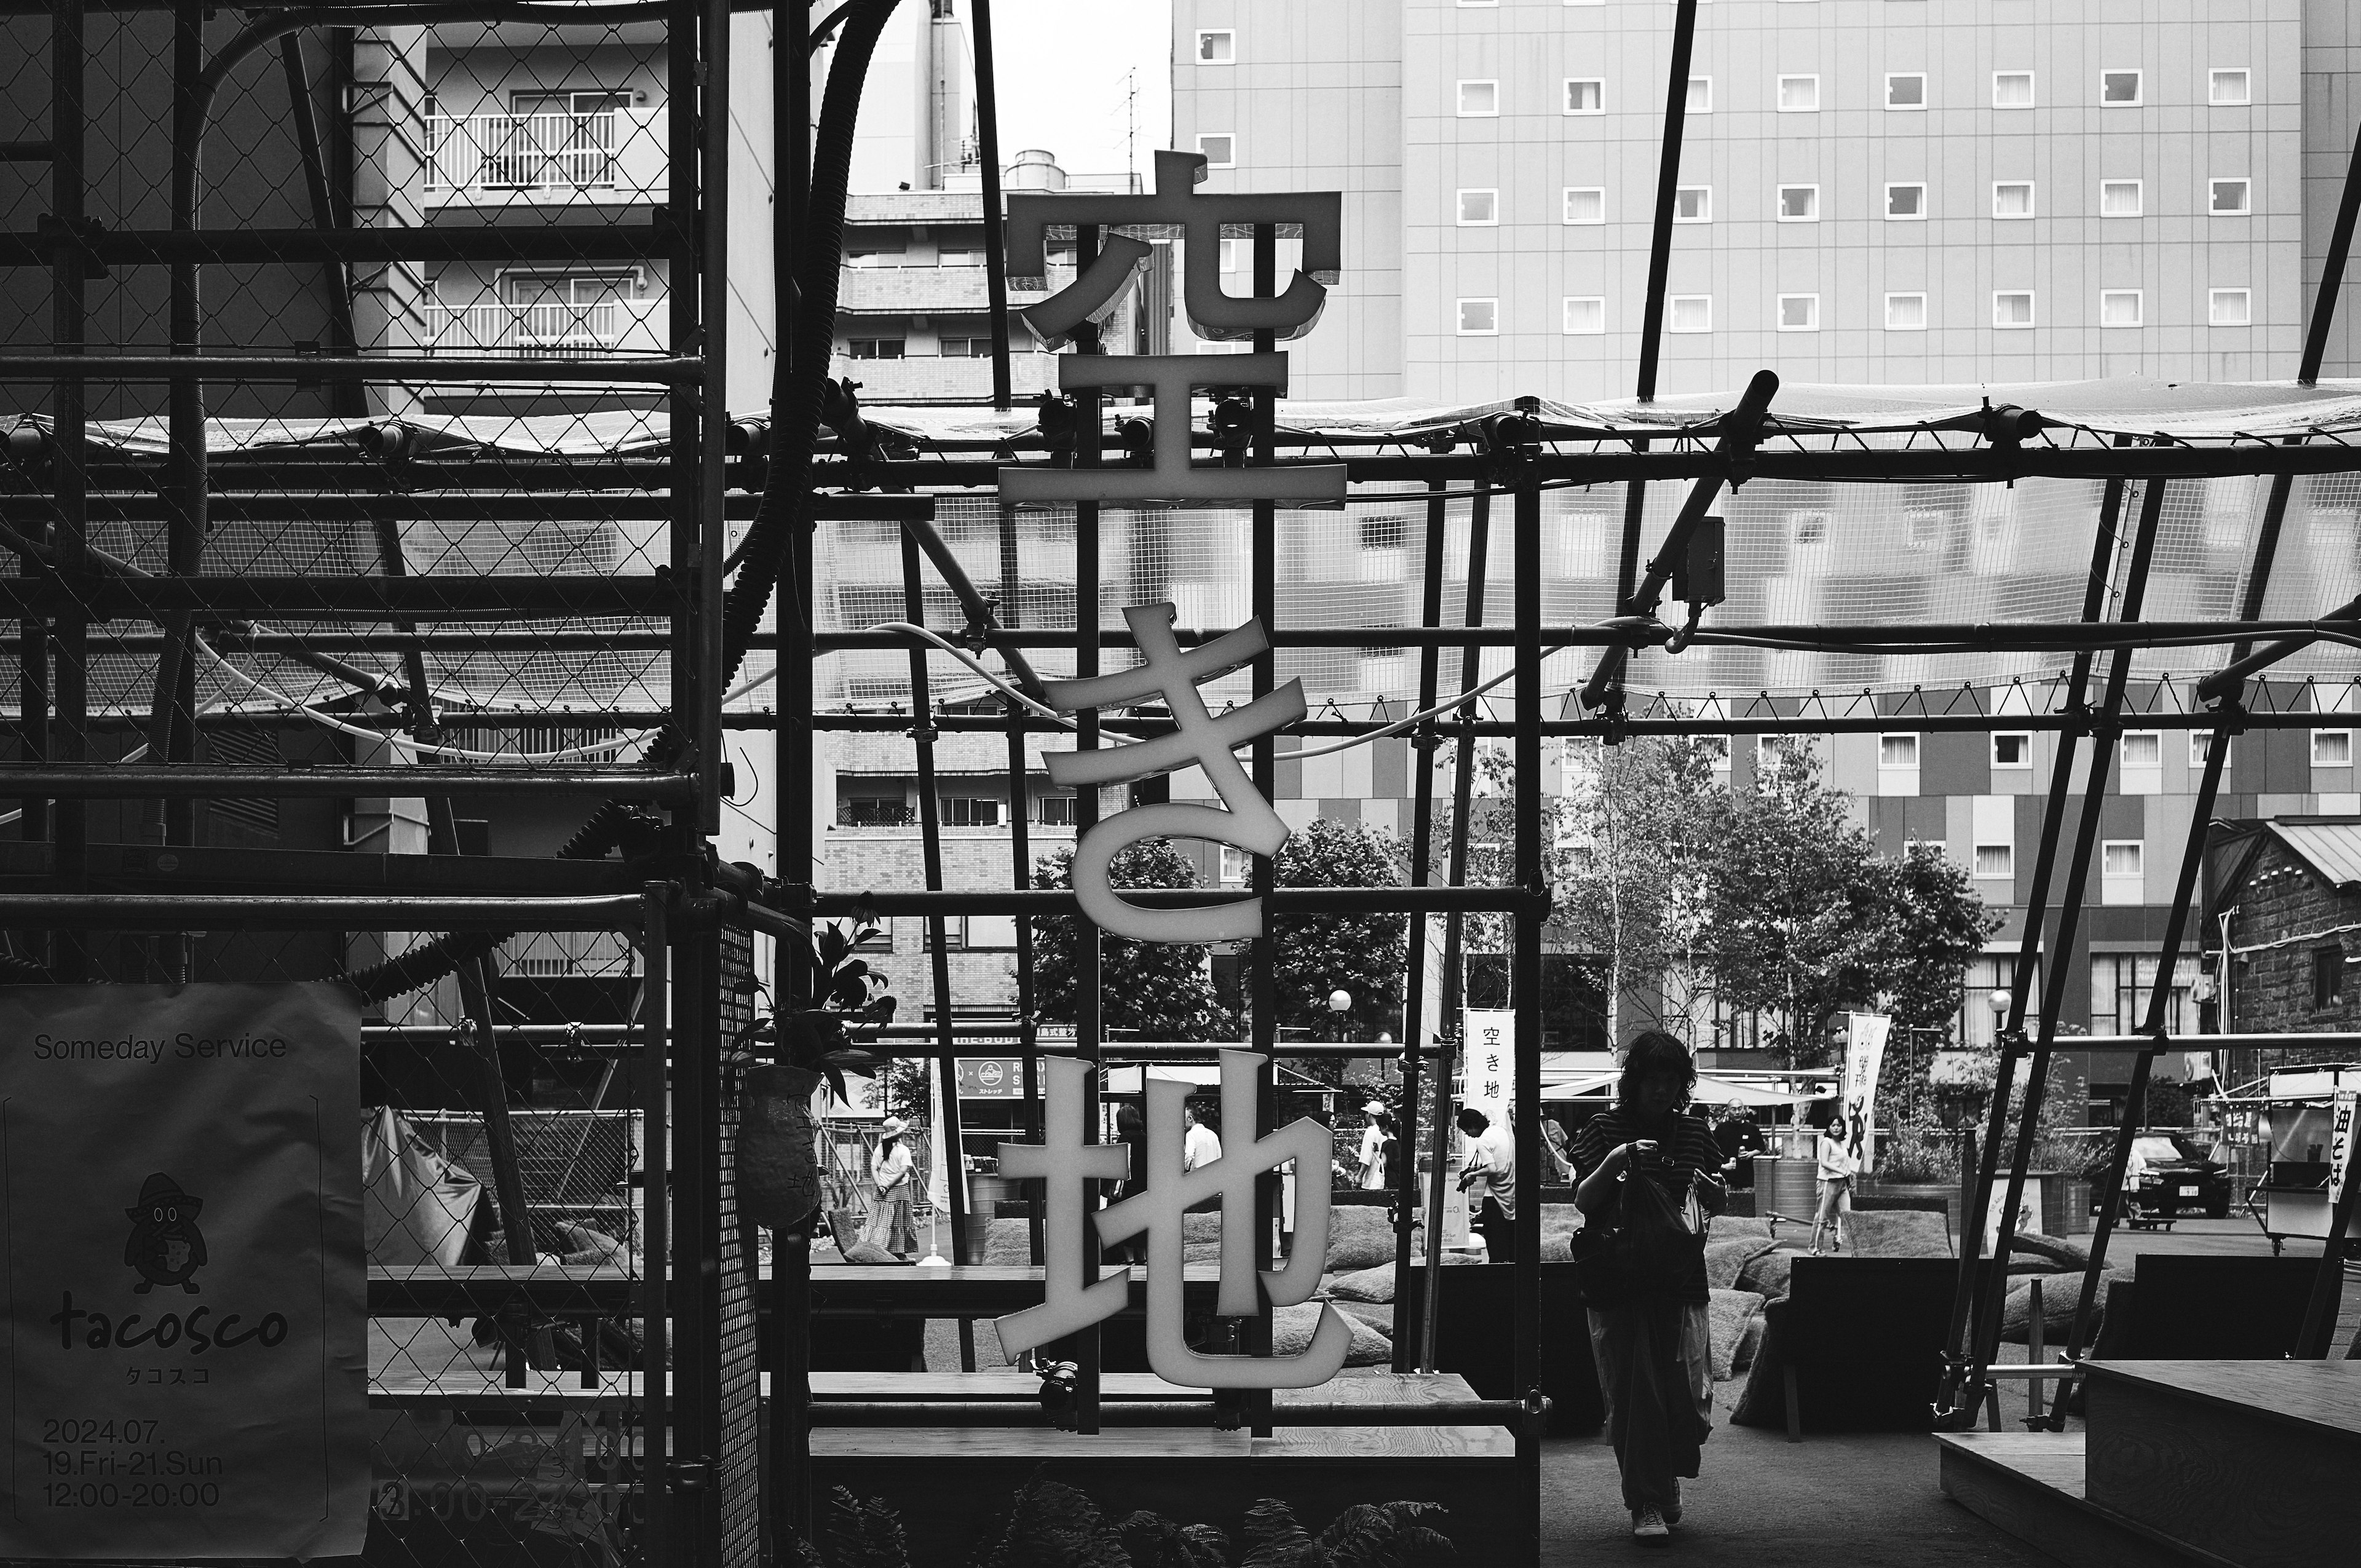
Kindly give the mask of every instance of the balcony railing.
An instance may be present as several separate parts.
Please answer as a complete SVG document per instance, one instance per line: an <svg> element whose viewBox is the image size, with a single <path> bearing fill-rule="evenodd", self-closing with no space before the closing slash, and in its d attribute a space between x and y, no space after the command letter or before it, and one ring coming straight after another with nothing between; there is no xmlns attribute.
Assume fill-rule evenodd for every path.
<svg viewBox="0 0 2361 1568"><path fill-rule="evenodd" d="M642 113L610 108L588 113L483 114L467 115L429 115L426 119L425 196L429 203L495 203L518 198L633 201L662 198L667 184L662 138L657 127Z"/></svg>
<svg viewBox="0 0 2361 1568"><path fill-rule="evenodd" d="M624 349L656 351L664 345L649 326L649 316L621 302L610 300L584 305L555 302L516 304L496 302L462 305L430 304L425 308L426 346L432 352L506 355L530 358Z"/></svg>

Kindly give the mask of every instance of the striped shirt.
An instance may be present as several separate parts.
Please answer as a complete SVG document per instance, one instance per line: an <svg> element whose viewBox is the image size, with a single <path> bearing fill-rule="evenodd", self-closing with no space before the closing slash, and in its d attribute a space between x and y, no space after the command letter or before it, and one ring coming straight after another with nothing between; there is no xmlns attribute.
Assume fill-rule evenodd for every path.
<svg viewBox="0 0 2361 1568"><path fill-rule="evenodd" d="M1591 1118L1575 1137L1572 1153L1577 1184L1599 1168L1617 1146L1637 1140L1653 1139L1659 1145L1655 1157L1645 1168L1647 1175L1661 1184L1677 1206L1684 1208L1694 1177L1699 1201L1709 1213L1721 1210L1726 1193L1717 1175L1723 1159L1710 1129L1697 1117L1680 1113L1652 1120L1634 1108L1620 1104ZM1696 1266L1676 1297L1692 1303L1708 1300L1701 1245Z"/></svg>

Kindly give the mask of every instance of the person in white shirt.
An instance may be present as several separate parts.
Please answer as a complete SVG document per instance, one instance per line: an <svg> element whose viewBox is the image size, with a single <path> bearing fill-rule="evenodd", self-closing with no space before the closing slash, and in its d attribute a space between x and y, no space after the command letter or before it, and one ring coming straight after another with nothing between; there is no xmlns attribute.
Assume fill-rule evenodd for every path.
<svg viewBox="0 0 2361 1568"><path fill-rule="evenodd" d="M1458 1179L1461 1190L1467 1193L1470 1227L1484 1238L1488 1263L1514 1262L1515 1150L1507 1127L1493 1127L1488 1115L1474 1107L1463 1107L1455 1117L1458 1127L1471 1141L1467 1161Z"/></svg>
<svg viewBox="0 0 2361 1568"><path fill-rule="evenodd" d="M1183 1171L1189 1173L1221 1157L1221 1143L1215 1132L1200 1120L1197 1108L1193 1102L1184 1105Z"/></svg>
<svg viewBox="0 0 2361 1568"><path fill-rule="evenodd" d="M1833 1233L1833 1250L1840 1253L1846 1238L1853 1179L1860 1163L1852 1154L1845 1121L1841 1113L1821 1131L1817 1142L1819 1201L1810 1248L1811 1255L1820 1255L1823 1233Z"/></svg>
<svg viewBox="0 0 2361 1568"><path fill-rule="evenodd" d="M1369 1118L1363 1134L1359 1151L1360 1168L1359 1187L1366 1190L1381 1190L1386 1188L1388 1177L1387 1146L1393 1137L1393 1119L1383 1103L1372 1100L1362 1107L1363 1113Z"/></svg>
<svg viewBox="0 0 2361 1568"><path fill-rule="evenodd" d="M869 1222L860 1239L900 1257L917 1250L911 1213L915 1166L906 1142L906 1124L899 1118L888 1117L880 1127L880 1141L872 1157L871 1172L877 1190Z"/></svg>

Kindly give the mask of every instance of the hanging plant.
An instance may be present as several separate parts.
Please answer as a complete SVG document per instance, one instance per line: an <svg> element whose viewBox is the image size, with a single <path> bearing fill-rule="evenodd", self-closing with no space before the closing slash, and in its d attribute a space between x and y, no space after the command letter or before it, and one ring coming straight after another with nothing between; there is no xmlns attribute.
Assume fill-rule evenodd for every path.
<svg viewBox="0 0 2361 1568"><path fill-rule="evenodd" d="M757 1223L775 1229L798 1227L819 1207L823 1193L818 1157L818 1127L809 1107L814 1093L824 1080L840 1101L849 1101L844 1071L873 1071L876 1059L860 1047L859 1029L881 1027L892 1019L896 1002L856 949L880 934L874 920L856 911L851 936L834 925L819 927L801 955L810 983L800 1006L779 1008L774 1016L757 1018L740 1033L734 1045L741 1053L767 1036L774 1060L748 1071L739 1141L739 1195L742 1208Z"/></svg>

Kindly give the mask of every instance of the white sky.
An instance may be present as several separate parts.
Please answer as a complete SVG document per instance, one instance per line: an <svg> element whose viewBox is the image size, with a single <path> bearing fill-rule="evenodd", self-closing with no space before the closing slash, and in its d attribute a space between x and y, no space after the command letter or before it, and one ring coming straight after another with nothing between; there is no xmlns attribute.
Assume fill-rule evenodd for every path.
<svg viewBox="0 0 2361 1568"><path fill-rule="evenodd" d="M1126 166L1126 71L1133 72L1134 166L1145 177L1170 132L1170 0L992 0L1002 160L1027 148L1047 148L1071 174L1122 172Z"/></svg>

